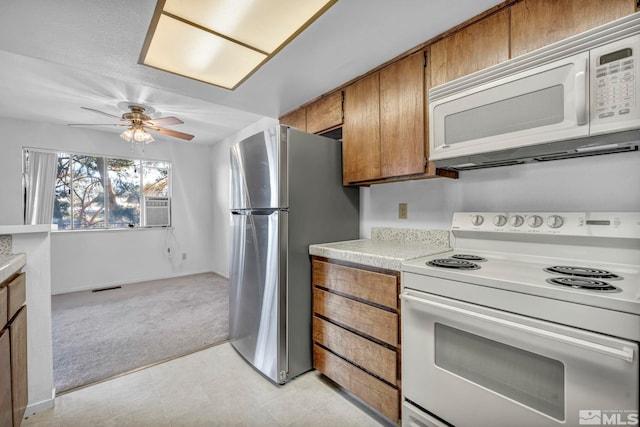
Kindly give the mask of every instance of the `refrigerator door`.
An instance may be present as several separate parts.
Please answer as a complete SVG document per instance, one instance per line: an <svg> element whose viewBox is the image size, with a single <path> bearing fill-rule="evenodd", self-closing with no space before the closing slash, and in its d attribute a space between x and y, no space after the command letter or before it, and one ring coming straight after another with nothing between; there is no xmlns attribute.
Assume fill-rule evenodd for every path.
<svg viewBox="0 0 640 427"><path fill-rule="evenodd" d="M286 293L287 233L288 213L279 209L249 212L232 212L232 246L230 280L229 335L231 343L242 356L272 381L282 384L286 382L288 369L286 327Z"/></svg>
<svg viewBox="0 0 640 427"><path fill-rule="evenodd" d="M288 128L284 126L278 126L253 135L235 144L231 148L230 158L231 168L231 195L230 206L231 210L275 208L288 208L287 183L287 140Z"/></svg>

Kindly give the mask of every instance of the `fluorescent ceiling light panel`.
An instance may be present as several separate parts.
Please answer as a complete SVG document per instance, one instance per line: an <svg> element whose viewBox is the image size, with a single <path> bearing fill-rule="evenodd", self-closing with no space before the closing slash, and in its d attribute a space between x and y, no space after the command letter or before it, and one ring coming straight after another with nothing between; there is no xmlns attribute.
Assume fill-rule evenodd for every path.
<svg viewBox="0 0 640 427"><path fill-rule="evenodd" d="M166 0L159 2L139 61L146 65L229 89L234 89L238 86L338 0Z"/></svg>

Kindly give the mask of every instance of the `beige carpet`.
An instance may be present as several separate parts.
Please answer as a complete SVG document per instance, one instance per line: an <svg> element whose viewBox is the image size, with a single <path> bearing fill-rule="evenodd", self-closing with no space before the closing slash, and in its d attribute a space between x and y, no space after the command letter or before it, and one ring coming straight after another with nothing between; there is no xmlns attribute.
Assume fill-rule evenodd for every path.
<svg viewBox="0 0 640 427"><path fill-rule="evenodd" d="M228 337L228 280L213 273L206 273L177 278L128 284L119 289L97 292L85 291L52 296L52 312L54 381L57 393L72 389L164 360L189 353L208 346L225 341Z"/></svg>

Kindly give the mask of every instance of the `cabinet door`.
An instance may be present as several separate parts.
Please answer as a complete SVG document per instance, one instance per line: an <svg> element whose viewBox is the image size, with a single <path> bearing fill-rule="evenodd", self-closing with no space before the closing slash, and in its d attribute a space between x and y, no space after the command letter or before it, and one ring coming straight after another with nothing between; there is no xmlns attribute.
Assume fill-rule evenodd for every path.
<svg viewBox="0 0 640 427"><path fill-rule="evenodd" d="M471 73L505 61L509 59L509 9L504 9L462 29L455 33L431 45L430 65L431 69L431 86L434 87Z"/></svg>
<svg viewBox="0 0 640 427"><path fill-rule="evenodd" d="M20 425L28 402L27 369L27 307L23 306L10 324L9 329L11 348L11 376L13 409L13 427L19 427Z"/></svg>
<svg viewBox="0 0 640 427"><path fill-rule="evenodd" d="M381 177L390 177L422 173L424 172L424 137L425 133L424 120L424 52L420 51L387 67L380 71L380 136L381 158Z"/></svg>
<svg viewBox="0 0 640 427"><path fill-rule="evenodd" d="M9 329L0 332L0 426L12 426L12 413L11 380L10 347Z"/></svg>
<svg viewBox="0 0 640 427"><path fill-rule="evenodd" d="M345 115L344 119L342 152L343 156L343 180L344 184L376 179L380 177L380 123L379 92L379 73L375 73L356 82L345 89L344 109Z"/></svg>
<svg viewBox="0 0 640 427"><path fill-rule="evenodd" d="M337 91L326 96L311 104L307 105L306 110L307 132L312 133L318 133L338 126L342 124L343 116L342 91Z"/></svg>
<svg viewBox="0 0 640 427"><path fill-rule="evenodd" d="M282 116L279 120L281 124L290 126L305 132L307 131L306 112L306 108L301 108L291 112L286 115Z"/></svg>
<svg viewBox="0 0 640 427"><path fill-rule="evenodd" d="M635 12L636 8L636 0L631 0L524 0L511 7L511 58L547 45Z"/></svg>

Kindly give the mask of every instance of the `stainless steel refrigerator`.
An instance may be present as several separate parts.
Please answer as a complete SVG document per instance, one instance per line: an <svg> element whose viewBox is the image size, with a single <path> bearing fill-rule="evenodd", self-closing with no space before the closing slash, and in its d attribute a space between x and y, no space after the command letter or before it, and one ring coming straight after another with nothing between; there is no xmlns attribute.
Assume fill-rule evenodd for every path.
<svg viewBox="0 0 640 427"><path fill-rule="evenodd" d="M341 142L335 140L302 132L287 126L278 126L251 136L231 146L231 198L232 242L230 265L230 305L229 334L231 344L244 358L273 382L282 384L312 368L311 308L311 269L308 248L309 244L355 239L359 237L359 194L357 189L342 186Z"/></svg>

